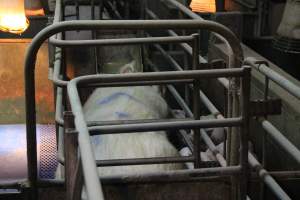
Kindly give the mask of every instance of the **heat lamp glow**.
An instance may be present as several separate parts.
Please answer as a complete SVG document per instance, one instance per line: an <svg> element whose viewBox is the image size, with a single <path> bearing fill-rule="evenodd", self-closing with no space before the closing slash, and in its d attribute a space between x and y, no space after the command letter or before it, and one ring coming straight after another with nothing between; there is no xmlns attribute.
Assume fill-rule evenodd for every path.
<svg viewBox="0 0 300 200"><path fill-rule="evenodd" d="M4 32L8 32L17 34L21 34L23 32L28 28L29 24L29 22L25 15L24 0L1 0L0 3L0 30Z"/></svg>
<svg viewBox="0 0 300 200"><path fill-rule="evenodd" d="M216 1L214 0L192 0L190 4L190 6L193 12L204 12L215 13L216 11Z"/></svg>

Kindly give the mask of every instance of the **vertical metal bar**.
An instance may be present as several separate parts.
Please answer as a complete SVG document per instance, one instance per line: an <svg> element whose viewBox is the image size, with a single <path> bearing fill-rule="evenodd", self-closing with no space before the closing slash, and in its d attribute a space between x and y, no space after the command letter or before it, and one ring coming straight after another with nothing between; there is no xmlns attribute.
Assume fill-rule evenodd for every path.
<svg viewBox="0 0 300 200"><path fill-rule="evenodd" d="M262 140L262 164L263 168L266 168L266 160L267 142L267 134L265 130L263 131ZM265 77L265 81L264 96L264 100L266 101L268 100L269 88L269 79L266 75ZM263 181L261 181L260 184L260 196L259 194L260 200L264 200L265 198L265 185ZM267 119L267 115L264 115L265 119Z"/></svg>
<svg viewBox="0 0 300 200"><path fill-rule="evenodd" d="M130 5L128 0L125 0L125 19L130 19Z"/></svg>
<svg viewBox="0 0 300 200"><path fill-rule="evenodd" d="M249 116L250 96L250 92L251 72L251 68L249 67L244 67L244 75L242 79L242 95L241 97L242 103L241 107L242 111L243 124L240 130L240 161L241 169L242 171L240 177L240 183L239 188L240 200L246 200L247 196L247 192L248 172L248 141L249 127L250 129L249 122Z"/></svg>
<svg viewBox="0 0 300 200"><path fill-rule="evenodd" d="M26 70L26 67L25 70L25 85L26 107L26 131L27 153L27 166L28 180L30 185L29 194L29 198L27 199L34 200L38 199L37 176L37 151L36 130L36 115L35 104L36 106L35 99L35 89L31 90L31 88L35 88L35 84L34 79L35 81L34 69L30 70ZM29 102L28 99L32 99Z"/></svg>
<svg viewBox="0 0 300 200"><path fill-rule="evenodd" d="M193 109L194 119L198 120L199 118L200 120L200 93L199 95L200 88L200 84L199 80L195 80L195 81L193 85ZM200 132L199 128L195 129L194 130L194 142L193 140L194 146L194 159L195 159L194 163L194 167L196 168L200 168L201 166L200 146ZM199 54L199 35L197 34L193 34L193 54L192 56L193 62L192 66L193 70L197 70L199 66L199 58L198 60Z"/></svg>
<svg viewBox="0 0 300 200"><path fill-rule="evenodd" d="M201 135L200 134L200 130L201 129L197 128L193 130L194 132L194 137L193 141L194 145L194 159L195 159L194 163L194 167L196 168L200 168L201 166L200 140ZM199 120L200 118L200 99L199 95L200 85L199 80L196 80L193 85L193 109L194 119Z"/></svg>
<svg viewBox="0 0 300 200"><path fill-rule="evenodd" d="M103 8L104 10L103 6L104 4L103 1L105 0L98 0L100 1L99 4L99 20L102 20L103 18Z"/></svg>
<svg viewBox="0 0 300 200"><path fill-rule="evenodd" d="M78 140L77 142L78 135L73 133L68 133L68 130L74 128L74 117L72 113L72 112L67 111L65 112L64 113L64 128L65 132L64 135L64 144L65 170L66 191L67 200L72 200L73 195L73 191L72 189L74 185L74 177L76 169L76 165L78 162L78 151L77 153L78 145ZM81 193L80 189L79 192Z"/></svg>
<svg viewBox="0 0 300 200"><path fill-rule="evenodd" d="M78 0L75 0L76 14L76 20L79 20L80 16L79 15L79 4Z"/></svg>

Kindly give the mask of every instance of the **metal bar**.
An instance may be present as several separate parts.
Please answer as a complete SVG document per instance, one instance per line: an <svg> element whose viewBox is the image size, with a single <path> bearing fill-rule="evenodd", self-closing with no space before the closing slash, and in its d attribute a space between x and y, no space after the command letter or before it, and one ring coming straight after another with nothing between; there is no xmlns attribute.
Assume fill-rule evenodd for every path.
<svg viewBox="0 0 300 200"><path fill-rule="evenodd" d="M164 50L161 46L162 45L156 44L152 45L159 51L160 51L163 56L172 66L173 67L177 70L179 71L183 71L183 69L171 55ZM224 78L218 78L218 80L224 87L228 89L229 87L229 83L228 79ZM180 45L181 45L185 43L180 43ZM192 50L190 52L192 55ZM199 57L201 57L200 54ZM199 60L198 62L200 62Z"/></svg>
<svg viewBox="0 0 300 200"><path fill-rule="evenodd" d="M178 163L189 162L194 160L194 157L192 156L188 156L186 157L164 157L158 158L160 157L154 158L144 158L126 159L122 159L104 160L97 160L96 163L98 167L111 166L133 165L137 165L154 164L159 164L174 163Z"/></svg>
<svg viewBox="0 0 300 200"><path fill-rule="evenodd" d="M110 45L108 46L119 45L131 45L142 44L159 43L163 44L170 43L179 43L188 42L192 41L193 37L191 36L179 36L175 37L169 36L167 37L160 37L140 38L129 38L109 39L103 39L83 40L63 40L53 39L51 40L51 44L56 46L59 47L71 47L86 46L90 47L99 46L105 46Z"/></svg>
<svg viewBox="0 0 300 200"><path fill-rule="evenodd" d="M87 126L83 114L82 107L80 106L80 102L79 95L77 89L68 86L68 91L69 97L73 96L72 101L70 97L70 101L71 107L73 113L75 117L75 126L79 133L78 136L78 141L79 149L81 157L83 172L84 178L84 182L86 186L87 193L88 199L95 200L103 200L104 198L100 182L98 178L98 174L95 162L95 160L91 144Z"/></svg>
<svg viewBox="0 0 300 200"><path fill-rule="evenodd" d="M174 122L167 121L147 123L126 124L116 125L108 125L89 127L87 130L92 131L91 135L107 134L131 133L129 132L144 132L164 130L176 130L185 129L200 128L223 127L239 126L243 123L241 118L228 118L226 119L204 120L184 120L172 121ZM74 98L73 95L70 95L70 98Z"/></svg>
<svg viewBox="0 0 300 200"><path fill-rule="evenodd" d="M265 130L264 130L262 137L262 164L263 168L266 168L266 164L267 146L268 145L267 134ZM269 94L269 79L266 75L265 77L264 90L264 101L266 101L267 102ZM260 182L260 200L264 200L265 198L265 186L263 182ZM267 117L269 116L265 115L265 119L267 119Z"/></svg>
<svg viewBox="0 0 300 200"><path fill-rule="evenodd" d="M157 72L139 73L117 74L106 74L88 75L81 77L74 78L72 81L74 80L80 84L88 84L100 82L101 83L117 83L121 85L123 82L148 81L157 81L159 84L159 81L166 83L166 81L169 81L168 85L169 84L178 80L185 80L194 79L207 78L230 77L240 77L243 73L243 69L239 68L234 68L230 69L224 69L204 70L182 71L171 71Z"/></svg>
<svg viewBox="0 0 300 200"><path fill-rule="evenodd" d="M240 199L245 199L247 198L247 194L248 172L248 140L250 125L250 120L249 116L250 116L249 112L250 98L251 76L251 68L249 67L245 67L244 75L242 79L242 96L241 94L242 100L241 110L242 112L243 124L241 128L240 129L240 150L239 148L240 153L240 157L239 162L242 168L242 172L241 173L239 182L240 184L239 189Z"/></svg>
<svg viewBox="0 0 300 200"><path fill-rule="evenodd" d="M174 6L179 10L191 18L197 20L204 20L203 18L193 12L183 4L175 0L162 0ZM217 33L213 33L213 35L224 43L227 47L229 51L228 53L229 59L229 67L235 67L234 64L235 63L239 61L233 59L237 59L232 55L231 49L234 50L231 47L230 43L221 35Z"/></svg>
<svg viewBox="0 0 300 200"><path fill-rule="evenodd" d="M166 171L155 173L147 173L130 175L124 174L124 176L102 176L101 175L100 180L105 182L109 180L110 184L117 183L133 183L137 184L138 183L169 182L186 181L190 181L194 179L198 180L201 178L212 176L229 176L237 174L241 173L240 172L240 166L230 166L232 167L228 167L224 168L222 167L208 168L192 169L186 170Z"/></svg>
<svg viewBox="0 0 300 200"><path fill-rule="evenodd" d="M208 147L211 152L212 150L212 152L215 156L217 160L220 164L222 167L226 167L227 165L227 163L223 156L217 149L215 145L207 134L203 129L200 130L201 136L201 137L205 143Z"/></svg>
<svg viewBox="0 0 300 200"><path fill-rule="evenodd" d="M185 101L180 95L177 91L174 86L170 85L167 85L167 87L170 92L173 96L176 101L185 113L186 113L190 116L193 116L193 114L186 103L185 102Z"/></svg>
<svg viewBox="0 0 300 200"><path fill-rule="evenodd" d="M193 81L194 80L190 79L174 80L176 79L172 80L156 80L138 81L129 81L115 82L111 83L107 82L101 83L102 82L92 83L79 83L78 86L79 88L94 87L92 88L101 87L112 87L131 86L137 86L154 85L158 85L175 84L179 84L192 83Z"/></svg>
<svg viewBox="0 0 300 200"><path fill-rule="evenodd" d="M256 170L259 176L273 193L278 199L291 200L291 199L277 183L274 179L261 165L255 158L252 154L248 153L248 158L250 166Z"/></svg>
<svg viewBox="0 0 300 200"><path fill-rule="evenodd" d="M200 99L199 94L200 88L200 84L199 80L195 80L193 87L192 97L193 101L193 111L194 119L199 120L200 120ZM200 137L200 132L199 128L195 128L194 130L193 128L194 134L194 142L193 140L194 146L194 167L196 168L200 168L201 166L201 158L200 141L201 135ZM199 58L198 60L199 52L199 35L197 34L193 34L193 39L194 37L192 48L193 46L192 65L192 69L196 71L199 67Z"/></svg>
<svg viewBox="0 0 300 200"><path fill-rule="evenodd" d="M190 55L192 55L192 47L189 45L185 43L181 43L180 46ZM151 11L152 10L146 9L147 16L148 16L152 19L159 20L158 16ZM167 32L168 32L170 36L180 36L177 33L172 30L167 30ZM207 60L200 55L199 56L199 62L202 63L207 63Z"/></svg>
<svg viewBox="0 0 300 200"><path fill-rule="evenodd" d="M283 88L285 89L292 95L298 99L300 99L300 90L299 86L296 85L281 75L276 72L265 65L260 63L255 63L259 61L254 58L249 57L245 59L244 64L249 65L263 74Z"/></svg>
<svg viewBox="0 0 300 200"><path fill-rule="evenodd" d="M117 21L109 20L102 21L96 20L93 21L89 20L81 20L79 21L69 21L61 22L58 24L54 24L48 27L44 30L46 31L49 27L56 26L58 32L62 31L79 30L109 29L138 29L142 30L153 29L205 29L214 32L218 33L226 38L233 52L233 56L234 58L229 66L240 67L243 60L243 55L241 47L236 37L229 29L222 25L218 23L212 21L198 20L140 20L115 20ZM49 42L51 43L52 38Z"/></svg>
<svg viewBox="0 0 300 200"><path fill-rule="evenodd" d="M300 153L299 149L286 138L282 133L267 120L266 120L262 118L258 120L261 122L263 128L270 137L284 150L299 164L300 164Z"/></svg>

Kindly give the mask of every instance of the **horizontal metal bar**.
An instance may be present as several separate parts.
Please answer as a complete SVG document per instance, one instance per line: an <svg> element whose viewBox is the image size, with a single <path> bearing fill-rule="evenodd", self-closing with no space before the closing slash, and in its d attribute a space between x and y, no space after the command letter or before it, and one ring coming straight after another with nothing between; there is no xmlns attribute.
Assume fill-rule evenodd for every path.
<svg viewBox="0 0 300 200"><path fill-rule="evenodd" d="M90 132L91 130L91 135L108 134L120 133L141 132L155 131L166 130L176 130L185 129L200 128L223 127L227 127L238 126L242 125L242 118L229 118L225 119L205 120L185 120L170 122L164 122L142 123L130 124L114 125L96 126L88 128Z"/></svg>
<svg viewBox="0 0 300 200"><path fill-rule="evenodd" d="M80 77L75 78L70 81L70 83L82 84L83 83L98 83L96 82L105 83L114 83L142 81L163 81L191 79L197 80L203 78L207 78L230 77L242 77L244 74L244 68L232 68L230 69L224 69L202 70L180 71L171 71L157 72L139 73L117 74L106 74L88 75Z"/></svg>
<svg viewBox="0 0 300 200"><path fill-rule="evenodd" d="M54 33L63 31L80 30L110 29L133 29L137 30L158 29L203 29L209 30L220 34L222 39L232 50L234 54L230 54L232 58L230 60L230 66L235 67L240 67L243 60L243 53L240 45L236 37L229 29L222 25L218 23L212 21L200 20L105 20L101 21L93 20L81 20L77 21L69 21L56 23L52 26L56 29ZM50 43L56 40L53 36L49 41ZM45 32L48 31L46 27Z"/></svg>
<svg viewBox="0 0 300 200"><path fill-rule="evenodd" d="M283 88L287 90L290 94L299 99L300 99L300 87L296 85L284 77L265 65L266 64L257 64L255 63L259 61L254 58L249 57L245 59L244 64L249 65L263 74L276 83Z"/></svg>
<svg viewBox="0 0 300 200"><path fill-rule="evenodd" d="M0 189L9 189L13 188L18 189L23 187L21 186L27 186L28 180L24 179L25 180L9 181L2 181L0 184Z"/></svg>
<svg viewBox="0 0 300 200"><path fill-rule="evenodd" d="M116 166L129 165L133 165L158 164L175 163L179 163L195 161L193 156L187 156L185 157L166 157L148 158L144 158L126 159L121 159L103 160L97 160L96 163L98 167L109 166Z"/></svg>
<svg viewBox="0 0 300 200"><path fill-rule="evenodd" d="M184 170L166 171L154 173L148 173L129 175L127 174L115 176L100 176L101 182L106 183L108 180L110 184L119 184L121 183L126 184L135 183L133 184L142 183L154 183L161 182L159 183L168 182L187 181L191 181L194 179L198 180L205 177L218 176L231 176L240 174L241 166L229 166L231 167L226 167L204 168Z"/></svg>
<svg viewBox="0 0 300 200"><path fill-rule="evenodd" d="M278 129L267 120L266 120L262 118L260 120L261 123L263 128L272 139L285 151L299 164L300 164L300 153L299 149L286 138Z"/></svg>
<svg viewBox="0 0 300 200"><path fill-rule="evenodd" d="M51 44L56 46L59 47L73 47L82 46L82 47L86 46L90 47L97 46L103 46L124 45L132 45L145 44L158 43L162 44L171 43L179 43L188 42L192 41L193 37L191 36L182 36L172 37L168 36L170 37L159 37L139 38L129 38L109 39L105 39L85 40L61 40L53 39L51 40Z"/></svg>
<svg viewBox="0 0 300 200"><path fill-rule="evenodd" d="M157 85L176 84L191 83L194 81L191 79L184 79L180 80L156 80L150 81L152 80L142 81L129 81L123 82L125 81L119 82L115 82L111 83L109 82L101 83L103 82L93 83L80 83L78 84L78 88L95 87L111 87L130 86L140 86L153 85Z"/></svg>
<svg viewBox="0 0 300 200"><path fill-rule="evenodd" d="M118 120L100 121L87 121L87 125L90 127L96 126L113 125L131 124L141 123L145 123L162 122L170 122L179 121L177 120L185 121L192 120L192 118L187 118L175 119L172 118L168 119L147 119L129 120Z"/></svg>

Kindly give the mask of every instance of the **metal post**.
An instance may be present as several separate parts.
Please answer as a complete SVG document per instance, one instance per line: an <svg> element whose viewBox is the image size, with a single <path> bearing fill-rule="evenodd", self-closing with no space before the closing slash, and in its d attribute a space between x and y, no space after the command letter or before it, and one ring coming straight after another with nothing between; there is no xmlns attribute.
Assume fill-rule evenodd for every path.
<svg viewBox="0 0 300 200"><path fill-rule="evenodd" d="M194 119L198 120L199 118L200 120L200 98L199 94L200 88L200 84L199 80L195 80L194 84L193 85L193 109ZM199 128L197 128L193 130L194 132L194 142L193 140L194 146L194 157L195 161L194 162L194 167L196 168L200 168L201 166L200 141L200 132ZM199 66L199 58L198 60L199 52L199 36L198 34L194 34L192 35L193 39L193 57L192 55L193 61L192 68L193 70L197 70Z"/></svg>
<svg viewBox="0 0 300 200"><path fill-rule="evenodd" d="M248 172L248 136L250 127L249 122L249 114L250 96L250 92L251 72L251 68L249 67L244 67L244 75L242 79L242 96L241 94L242 102L241 106L242 112L243 124L241 128L240 129L240 159L240 163L241 169L242 167L239 183L240 181L239 192L240 196L240 200L246 200L247 196L247 192Z"/></svg>

